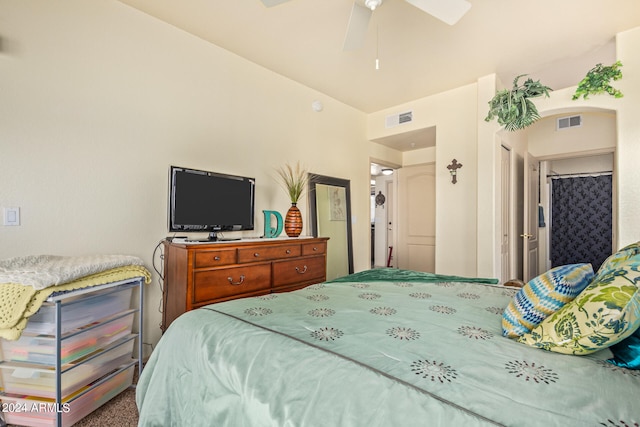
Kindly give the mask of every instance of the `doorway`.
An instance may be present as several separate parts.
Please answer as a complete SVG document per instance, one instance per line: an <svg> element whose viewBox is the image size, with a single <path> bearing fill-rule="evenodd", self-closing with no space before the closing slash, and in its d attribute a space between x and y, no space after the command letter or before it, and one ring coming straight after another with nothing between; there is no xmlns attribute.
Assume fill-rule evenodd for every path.
<svg viewBox="0 0 640 427"><path fill-rule="evenodd" d="M372 268L390 267L435 273L435 163L430 163L394 169L387 175L380 174L372 177L371 201L372 205L372 245L374 248Z"/></svg>
<svg viewBox="0 0 640 427"><path fill-rule="evenodd" d="M551 160L547 162L547 194L549 228L548 267L577 263L591 263L595 271L612 252L614 246L613 237L613 189L613 153L603 155L567 159Z"/></svg>
<svg viewBox="0 0 640 427"><path fill-rule="evenodd" d="M395 168L380 165L376 163L371 163L371 226L372 268L395 267L395 260L393 249L395 239L394 230L394 216L396 207L395 198L396 179L397 172Z"/></svg>
<svg viewBox="0 0 640 427"><path fill-rule="evenodd" d="M616 194L616 186L614 157L617 141L615 112L603 110L581 114L580 125L565 129L560 129L559 124L567 113L547 116L529 128L526 132L519 135L506 134L516 160L515 166L518 179L522 169L522 176L532 170L527 158L531 152L540 160L537 167L539 176L539 197L535 198L536 189L531 186L527 198L518 196L514 199L517 223L523 228L514 235L519 236L517 244L523 246L516 251L513 246L510 253L524 265L527 260L531 260L529 267L537 262L537 268L532 268L513 270L512 274L521 273L518 277L525 281L528 275L536 276L552 268L551 253L552 223L551 176L591 174L598 172L612 172L612 194ZM616 248L616 210L615 199L611 198L612 223L610 229L604 232L611 235L612 248ZM532 259L533 251L529 251L528 236L537 234L538 241L537 250L537 259ZM514 182L514 188L522 192L532 183L525 178L522 184ZM585 262L578 259L572 258L572 262ZM528 214L529 220L524 219ZM529 207L523 208L526 203ZM600 261L591 261L596 264Z"/></svg>

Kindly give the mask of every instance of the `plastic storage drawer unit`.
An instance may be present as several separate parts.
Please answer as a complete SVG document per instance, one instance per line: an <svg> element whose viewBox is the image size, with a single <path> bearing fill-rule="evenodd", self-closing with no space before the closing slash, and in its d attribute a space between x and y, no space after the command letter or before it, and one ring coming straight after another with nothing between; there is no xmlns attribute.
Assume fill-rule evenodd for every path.
<svg viewBox="0 0 640 427"><path fill-rule="evenodd" d="M100 319L108 317L131 308L132 294L134 288L127 288L115 292L99 291L90 297L71 297L69 302L65 302L65 306L61 314L61 333L64 334L78 328L95 322ZM54 335L56 332L56 318L55 320L56 309L55 304L45 304L33 315L29 319L24 332L28 333L37 334Z"/></svg>
<svg viewBox="0 0 640 427"><path fill-rule="evenodd" d="M124 390L132 385L135 366L131 366L103 380L98 385L92 384L80 390L58 404L52 399L42 399L29 396L14 395L8 394L0 397L3 406L6 424L25 425L36 427L55 427L57 420L57 415L61 414L63 427L71 426Z"/></svg>
<svg viewBox="0 0 640 427"><path fill-rule="evenodd" d="M63 364L72 362L98 350L106 347L117 340L125 337L131 333L135 314L135 310L129 310L123 314L113 316L113 318L72 331L62 336L61 345L61 360ZM55 336L24 334L16 341L0 340L4 361L34 363L55 366L56 360L56 341Z"/></svg>
<svg viewBox="0 0 640 427"><path fill-rule="evenodd" d="M61 393L64 398L122 365L132 361L132 356L135 334L114 344L115 347L87 358L80 359L77 363L63 365L61 375ZM56 368L16 362L5 362L0 364L0 373L3 388L6 393L49 398L54 399L56 395Z"/></svg>

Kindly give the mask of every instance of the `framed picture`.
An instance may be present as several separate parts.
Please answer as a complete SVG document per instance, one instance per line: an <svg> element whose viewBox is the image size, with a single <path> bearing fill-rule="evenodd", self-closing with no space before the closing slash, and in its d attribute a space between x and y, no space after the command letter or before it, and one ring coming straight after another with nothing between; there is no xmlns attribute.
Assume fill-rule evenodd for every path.
<svg viewBox="0 0 640 427"><path fill-rule="evenodd" d="M335 221L346 221L346 192L344 187L330 187L329 193L330 203L330 220Z"/></svg>

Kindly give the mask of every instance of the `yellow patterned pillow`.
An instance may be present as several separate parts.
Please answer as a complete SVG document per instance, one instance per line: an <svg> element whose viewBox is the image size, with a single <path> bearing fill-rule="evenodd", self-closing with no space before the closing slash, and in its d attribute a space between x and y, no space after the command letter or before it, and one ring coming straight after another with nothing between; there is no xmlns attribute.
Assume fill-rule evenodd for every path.
<svg viewBox="0 0 640 427"><path fill-rule="evenodd" d="M596 274L596 279L609 273L617 268L621 264L632 258L640 253L640 241L635 243L628 245L616 252L607 258L602 264L598 270Z"/></svg>
<svg viewBox="0 0 640 427"><path fill-rule="evenodd" d="M571 302L544 320L535 328L518 339L521 343L559 353L581 355L592 353L615 344L630 336L640 325L640 253L617 265L616 269L602 275L598 275L590 285Z"/></svg>

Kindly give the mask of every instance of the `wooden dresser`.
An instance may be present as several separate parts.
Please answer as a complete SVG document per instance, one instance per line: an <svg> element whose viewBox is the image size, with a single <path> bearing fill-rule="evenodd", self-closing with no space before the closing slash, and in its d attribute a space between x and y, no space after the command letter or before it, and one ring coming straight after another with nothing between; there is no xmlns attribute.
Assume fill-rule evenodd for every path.
<svg viewBox="0 0 640 427"><path fill-rule="evenodd" d="M328 238L311 238L301 237L290 239L261 239L226 242L198 243L180 243L164 241L164 282L162 331L164 332L171 322L184 312L209 304L238 298L293 290L326 280L326 251Z"/></svg>

